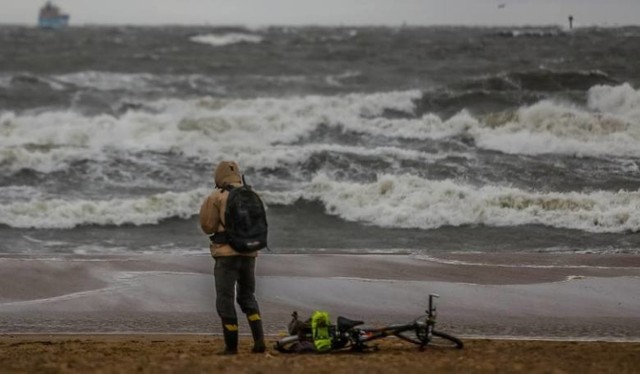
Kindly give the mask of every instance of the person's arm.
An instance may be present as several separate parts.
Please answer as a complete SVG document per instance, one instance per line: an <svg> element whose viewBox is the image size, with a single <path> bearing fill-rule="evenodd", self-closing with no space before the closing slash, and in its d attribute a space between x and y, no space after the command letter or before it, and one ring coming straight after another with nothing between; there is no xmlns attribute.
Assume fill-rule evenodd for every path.
<svg viewBox="0 0 640 374"><path fill-rule="evenodd" d="M207 198L203 203L200 210L200 223L202 231L208 235L214 234L218 230L218 226L220 222L218 201L215 199L214 194L210 194Z"/></svg>

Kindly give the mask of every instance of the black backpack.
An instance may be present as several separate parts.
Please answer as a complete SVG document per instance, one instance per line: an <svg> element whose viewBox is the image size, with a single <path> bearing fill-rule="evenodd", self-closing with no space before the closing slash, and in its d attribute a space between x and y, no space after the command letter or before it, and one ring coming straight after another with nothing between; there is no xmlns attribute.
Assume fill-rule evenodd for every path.
<svg viewBox="0 0 640 374"><path fill-rule="evenodd" d="M268 227L264 205L259 196L253 191L251 187L246 184L238 187L230 186L225 186L225 190L229 191L226 205L225 218L225 224L226 242L236 251L240 253L247 253L262 249L267 247L267 239Z"/></svg>

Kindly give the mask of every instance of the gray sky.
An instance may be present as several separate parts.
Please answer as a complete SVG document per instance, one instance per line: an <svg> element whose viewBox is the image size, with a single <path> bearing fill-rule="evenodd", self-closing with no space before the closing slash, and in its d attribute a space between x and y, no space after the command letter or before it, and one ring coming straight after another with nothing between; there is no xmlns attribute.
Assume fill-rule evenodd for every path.
<svg viewBox="0 0 640 374"><path fill-rule="evenodd" d="M55 4L71 15L71 24L240 24L249 26L318 24L323 25L398 25L405 23L412 25L515 25L566 24L568 14L574 15L577 25L640 25L640 0L54 0ZM25 24L35 24L38 9L46 0L0 0L0 23ZM498 4L507 4L499 9Z"/></svg>

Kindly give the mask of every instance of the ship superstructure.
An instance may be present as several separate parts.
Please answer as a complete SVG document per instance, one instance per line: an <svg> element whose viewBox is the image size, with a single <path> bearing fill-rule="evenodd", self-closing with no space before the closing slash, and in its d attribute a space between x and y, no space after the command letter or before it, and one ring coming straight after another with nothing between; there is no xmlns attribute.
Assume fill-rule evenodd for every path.
<svg viewBox="0 0 640 374"><path fill-rule="evenodd" d="M48 28L55 29L64 27L68 26L69 18L70 18L68 14L63 14L58 6L54 5L51 1L47 1L47 2L40 10L38 21L39 28Z"/></svg>

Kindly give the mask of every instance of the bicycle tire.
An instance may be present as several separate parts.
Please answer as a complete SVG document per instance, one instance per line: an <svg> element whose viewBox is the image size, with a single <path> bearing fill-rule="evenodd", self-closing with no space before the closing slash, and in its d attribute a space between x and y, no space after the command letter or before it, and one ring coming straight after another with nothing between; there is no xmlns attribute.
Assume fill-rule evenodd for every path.
<svg viewBox="0 0 640 374"><path fill-rule="evenodd" d="M432 338L429 342L427 346L429 347L433 346L436 347L449 348L462 349L464 345L461 340L449 334L433 330L432 334Z"/></svg>
<svg viewBox="0 0 640 374"><path fill-rule="evenodd" d="M423 344L422 340L419 339L416 334L414 330L409 332L405 332L393 334L397 337L407 342L418 345L422 345Z"/></svg>

